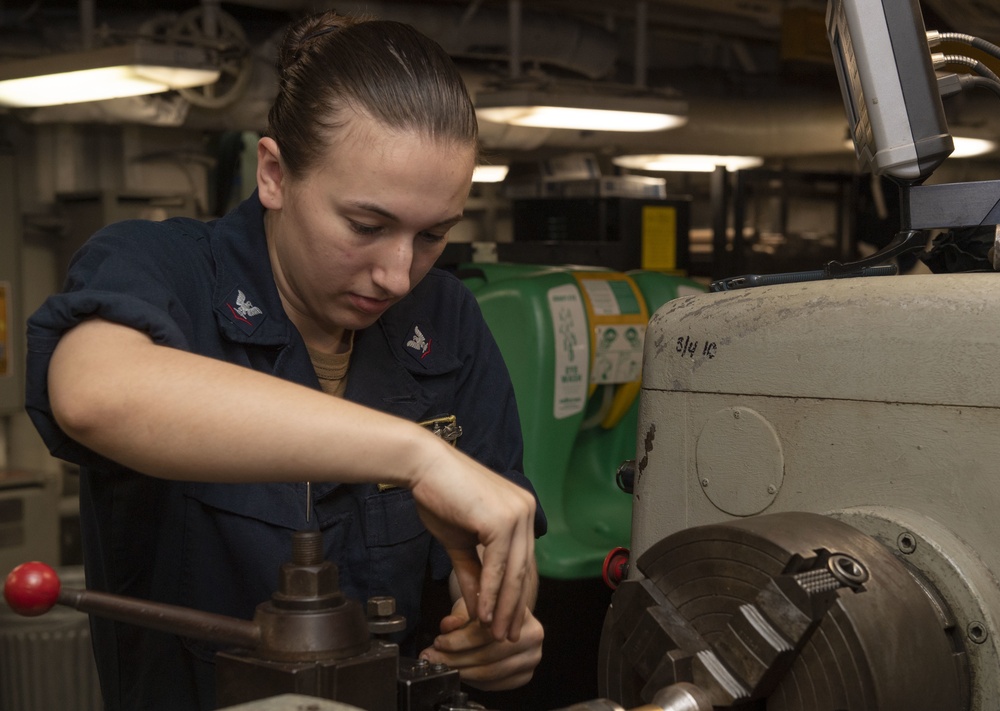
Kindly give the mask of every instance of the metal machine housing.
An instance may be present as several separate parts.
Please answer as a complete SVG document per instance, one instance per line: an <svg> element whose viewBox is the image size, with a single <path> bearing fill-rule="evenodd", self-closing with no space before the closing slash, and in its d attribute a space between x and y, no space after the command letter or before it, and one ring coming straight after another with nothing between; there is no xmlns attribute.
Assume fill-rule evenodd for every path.
<svg viewBox="0 0 1000 711"><path fill-rule="evenodd" d="M632 542L633 561L667 537L691 527L737 521L784 512L811 512L844 522L883 545L912 572L953 621L956 647L967 657L971 688L968 708L978 711L994 708L1000 693L998 618L1000 590L995 576L1000 569L1000 480L993 471L1000 458L1000 335L998 281L992 273L827 280L686 297L668 303L651 318L645 347L637 445ZM887 641L895 633L887 619L881 633ZM644 578L638 566L633 565L631 579Z"/></svg>

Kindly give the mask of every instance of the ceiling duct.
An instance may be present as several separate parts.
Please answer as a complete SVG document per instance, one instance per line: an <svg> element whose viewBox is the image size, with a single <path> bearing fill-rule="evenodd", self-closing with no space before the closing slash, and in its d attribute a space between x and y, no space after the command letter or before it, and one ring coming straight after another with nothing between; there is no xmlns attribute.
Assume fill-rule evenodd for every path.
<svg viewBox="0 0 1000 711"><path fill-rule="evenodd" d="M634 86L627 87L603 81L580 82L539 75L524 78L521 39L523 27L521 0L509 0L508 35L509 73L506 78L499 78L488 87L474 93L477 114L482 128L483 121L509 125L587 131L608 131L649 132L674 128L686 122L687 105L671 91L655 92L645 88L645 23L637 13L636 46L636 80ZM645 10L645 0L639 0L638 7Z"/></svg>
<svg viewBox="0 0 1000 711"><path fill-rule="evenodd" d="M273 65L279 39L285 28L278 28L267 40L252 48L254 66L245 97L230 107L206 111L193 107L190 112L179 112L172 97L148 97L140 101L119 100L81 105L41 109L22 114L26 121L38 123L67 122L139 123L150 125L178 125L179 121L194 128L252 130L261 129L276 88ZM506 68L509 57L506 12L472 5L466 10L460 7L398 2L346 2L338 3L337 10L345 14L368 14L409 24L440 43L446 51L458 60L496 61ZM618 54L617 39L610 33L586 23L569 21L553 13L524 12L520 44L521 59L528 64L558 68L586 79L600 79L613 72ZM470 84L479 84L488 67L469 71L479 76ZM168 110L158 111L154 107L162 101L169 104ZM535 142L544 136L535 135L527 142ZM282 8L291 11L295 9L286 5Z"/></svg>
<svg viewBox="0 0 1000 711"><path fill-rule="evenodd" d="M721 94L703 80L704 68L679 53L709 28L692 29L688 45L678 44L673 36L664 34L664 10L676 7L663 0L650 0L647 19L653 32L647 42L651 65L647 67L636 61L636 83L642 85L648 70L668 71L689 102L689 123L682 128L651 134L602 133L529 128L482 123L481 136L484 147L498 157L507 153L599 151L603 154L647 152L752 153L770 158L823 155L842 156L849 169L854 165L853 154L842 146L847 122L836 84L750 94L739 86ZM193 130L258 130L263 127L276 87L273 64L282 25L267 26L271 35L262 40L259 26L253 34L253 74L245 95L233 106L216 110L191 105L170 94L49 109L18 111L19 118L42 123L64 122L125 123L183 127ZM506 7L473 0L463 5L437 2L358 2L349 0L336 5L341 12L372 14L409 23L443 44L459 61L470 92L474 94L508 68L509 39ZM596 4L577 0L545 0L545 8L566 8L560 17L527 9L543 3L524 3L524 31L518 43L526 74L540 67L550 67L597 79L609 76L618 60L628 63L637 42L620 31L612 34L584 18L589 10L591 20L601 17ZM975 123L983 133L996 133L996 99L985 94L961 96L961 119ZM238 4L294 14L319 8L316 3L293 0L239 0ZM41 47L27 47L29 38L23 35L5 38L4 53L12 57L39 54ZM633 3L618 3L615 15L629 17ZM1000 12L987 8L988 0L980 0L980 12L1000 16ZM976 0L959 0L954 8L963 10ZM696 0L676 0L686 4L689 15ZM138 10L128 13L138 26ZM968 24L948 21L964 30ZM68 36L52 28L52 36ZM723 23L726 16L718 16L714 23ZM927 0L929 6L945 0Z"/></svg>
<svg viewBox="0 0 1000 711"><path fill-rule="evenodd" d="M355 2L349 1L336 3L336 11L346 14L368 14L409 24L438 42L453 58L502 61L506 68L509 57L508 15L506 10L479 6L473 3L468 11L461 6L420 3L390 2ZM590 79L604 79L613 72L618 54L617 38L612 34L598 27L551 12L538 12L525 9L522 16L519 43L521 63L560 68Z"/></svg>

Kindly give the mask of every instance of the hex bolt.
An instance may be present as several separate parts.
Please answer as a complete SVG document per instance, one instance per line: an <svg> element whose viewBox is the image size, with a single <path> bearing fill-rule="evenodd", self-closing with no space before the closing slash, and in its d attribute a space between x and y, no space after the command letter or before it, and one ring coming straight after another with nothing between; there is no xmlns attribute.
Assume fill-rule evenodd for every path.
<svg viewBox="0 0 1000 711"><path fill-rule="evenodd" d="M395 614L396 608L396 602L394 597L390 596L372 596L367 601L367 617L390 617Z"/></svg>
<svg viewBox="0 0 1000 711"><path fill-rule="evenodd" d="M376 636L387 635L402 631L406 628L406 618L396 614L396 599L391 596L373 596L367 599L366 609L368 626L371 634Z"/></svg>
<svg viewBox="0 0 1000 711"><path fill-rule="evenodd" d="M706 478L702 478L700 481L702 487L707 487L709 484L709 480Z"/></svg>
<svg viewBox="0 0 1000 711"><path fill-rule="evenodd" d="M767 493L771 495L773 495L777 493L777 487L773 484L769 484L767 487Z"/></svg>
<svg viewBox="0 0 1000 711"><path fill-rule="evenodd" d="M897 538L897 546L900 551L905 554L911 554L916 551L917 544L915 536L908 531L902 531Z"/></svg>
<svg viewBox="0 0 1000 711"><path fill-rule="evenodd" d="M967 627L967 634L969 639L976 644L981 644L985 642L989 636L986 626L981 622L977 620L972 620Z"/></svg>
<svg viewBox="0 0 1000 711"><path fill-rule="evenodd" d="M733 414L735 419L740 419L741 415L739 410L734 410L734 412Z"/></svg>

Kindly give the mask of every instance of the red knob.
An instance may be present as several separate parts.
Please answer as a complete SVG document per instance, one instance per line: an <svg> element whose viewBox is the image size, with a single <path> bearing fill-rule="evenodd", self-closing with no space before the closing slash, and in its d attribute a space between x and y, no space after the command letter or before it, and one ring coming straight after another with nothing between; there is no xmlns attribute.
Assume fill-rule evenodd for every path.
<svg viewBox="0 0 1000 711"><path fill-rule="evenodd" d="M602 574L603 580L612 590L617 589L618 585L624 580L628 572L630 553L629 549L624 547L617 547L610 551L606 557L603 565Z"/></svg>
<svg viewBox="0 0 1000 711"><path fill-rule="evenodd" d="M22 616L38 616L48 611L57 601L61 586L61 582L57 574L50 566L38 561L22 563L12 570L6 578L4 588L4 597L10 608Z"/></svg>

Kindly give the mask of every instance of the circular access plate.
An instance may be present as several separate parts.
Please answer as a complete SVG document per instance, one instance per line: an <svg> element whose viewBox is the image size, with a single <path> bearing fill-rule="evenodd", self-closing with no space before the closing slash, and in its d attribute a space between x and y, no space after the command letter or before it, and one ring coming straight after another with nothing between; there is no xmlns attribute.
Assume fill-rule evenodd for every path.
<svg viewBox="0 0 1000 711"><path fill-rule="evenodd" d="M776 431L762 415L747 407L733 407L720 410L710 416L698 437L696 455L698 480L703 492L714 505L725 513L736 516L747 516L761 513L773 502L782 484L784 463L781 445Z"/></svg>

